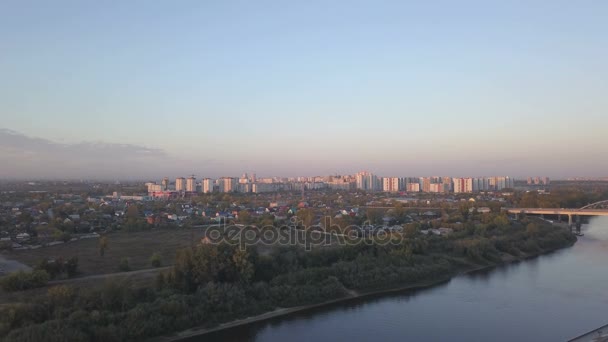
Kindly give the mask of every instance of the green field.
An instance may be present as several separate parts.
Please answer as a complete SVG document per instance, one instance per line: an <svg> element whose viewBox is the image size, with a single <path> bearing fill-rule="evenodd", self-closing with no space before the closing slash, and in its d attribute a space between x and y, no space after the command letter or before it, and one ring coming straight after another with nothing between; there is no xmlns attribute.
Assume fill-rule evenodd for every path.
<svg viewBox="0 0 608 342"><path fill-rule="evenodd" d="M203 233L202 229L190 229L188 230L160 230L141 232L115 232L107 235L108 246L104 256L100 256L99 249L99 239L85 239L54 246L30 250L6 252L4 256L9 259L13 259L33 267L37 265L44 258L62 258L67 259L74 256L78 257L80 276L87 276L97 274L103 274L119 272L118 266L122 258L128 258L131 270L137 270L151 268L150 259L153 253L159 253L162 258L162 266L172 265L177 249L200 243Z"/></svg>
<svg viewBox="0 0 608 342"><path fill-rule="evenodd" d="M131 232L114 232L106 235L108 246L103 258L99 252L99 239L85 239L58 245L31 250L4 252L3 256L7 259L15 260L32 267L38 265L42 259L57 258L62 258L66 260L74 256L78 258L79 277L83 277L100 274L120 273L119 264L123 258L128 258L131 271L153 268L149 258L155 253L160 253L163 267L173 265L176 250L182 248L199 244L204 236L204 228L193 228L191 229L162 229L149 231ZM260 254L265 254L270 252L274 246L258 244L257 249ZM298 235L302 236L304 232L298 231ZM292 230L287 234L294 234Z"/></svg>

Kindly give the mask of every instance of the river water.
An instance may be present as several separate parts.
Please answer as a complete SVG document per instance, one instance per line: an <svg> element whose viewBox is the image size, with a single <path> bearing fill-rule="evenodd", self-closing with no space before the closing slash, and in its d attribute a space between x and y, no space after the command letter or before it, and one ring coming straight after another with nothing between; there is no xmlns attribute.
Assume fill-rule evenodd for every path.
<svg viewBox="0 0 608 342"><path fill-rule="evenodd" d="M608 217L593 219L583 227L584 236L572 247L525 261L454 278L448 282L428 289L383 295L350 301L238 327L191 339L189 341L254 341L258 342L337 341L565 341L608 323Z"/></svg>

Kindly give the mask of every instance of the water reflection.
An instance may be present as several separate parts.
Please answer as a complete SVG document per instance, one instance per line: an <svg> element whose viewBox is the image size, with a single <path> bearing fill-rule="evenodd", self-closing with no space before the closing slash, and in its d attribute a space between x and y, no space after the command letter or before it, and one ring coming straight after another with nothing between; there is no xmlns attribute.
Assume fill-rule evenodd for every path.
<svg viewBox="0 0 608 342"><path fill-rule="evenodd" d="M448 282L429 289L407 291L385 295L379 295L318 308L211 334L196 338L191 341L242 341L275 342L288 340L292 342L340 340L361 341L373 340L390 341L488 340L497 341L529 340L542 341L565 340L608 323L608 294L605 290L608 283L608 217L592 218L583 228L584 235L573 247L522 262L513 263L490 270L484 270L457 277Z"/></svg>

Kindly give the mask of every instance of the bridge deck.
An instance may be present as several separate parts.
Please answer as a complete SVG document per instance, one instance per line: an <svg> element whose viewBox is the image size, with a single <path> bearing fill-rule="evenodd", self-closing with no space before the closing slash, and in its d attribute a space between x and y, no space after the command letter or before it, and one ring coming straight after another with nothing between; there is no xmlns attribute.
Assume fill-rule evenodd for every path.
<svg viewBox="0 0 608 342"><path fill-rule="evenodd" d="M608 216L608 209L583 209L561 208L508 208L505 210L509 213L516 214L521 213L530 214L563 215L570 215L593 216Z"/></svg>

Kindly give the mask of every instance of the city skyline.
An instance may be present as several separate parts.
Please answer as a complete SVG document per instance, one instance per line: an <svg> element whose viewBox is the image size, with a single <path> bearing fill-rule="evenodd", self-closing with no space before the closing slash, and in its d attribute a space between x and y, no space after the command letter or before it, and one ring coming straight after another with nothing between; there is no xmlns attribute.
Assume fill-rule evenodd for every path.
<svg viewBox="0 0 608 342"><path fill-rule="evenodd" d="M217 3L190 1L175 4L126 2L57 4L10 1L0 4L0 37L4 48L0 63L0 129L0 157L7 165L0 170L0 177L53 177L132 178L136 173L146 178L159 174L177 175L188 170L219 175L244 170L283 175L349 173L370 168L387 175L403 171L414 174L511 174L518 177L542 173L554 178L608 176L608 160L602 155L608 146L604 128L608 125L608 88L607 2L540 1L531 4L524 2L489 3L484 1L448 2L347 1L292 3L268 1L263 5L242 1Z"/></svg>
<svg viewBox="0 0 608 342"><path fill-rule="evenodd" d="M259 177L255 174L249 174L245 173L239 177L203 178L199 183L193 174L187 178L178 177L173 184L166 176L159 184L155 181L149 181L145 183L149 198L161 198L168 199L186 195L191 196L201 193L263 193L285 191L301 191L314 190L362 191L396 193L416 193L420 192L441 194L446 193L467 193L491 191L499 191L507 189L515 191L515 180L508 176L472 177L463 178L455 177L389 177L376 175L367 171L361 171L353 175L336 176L288 177ZM551 183L548 177L530 177L526 180L528 185L538 185L547 186Z"/></svg>

